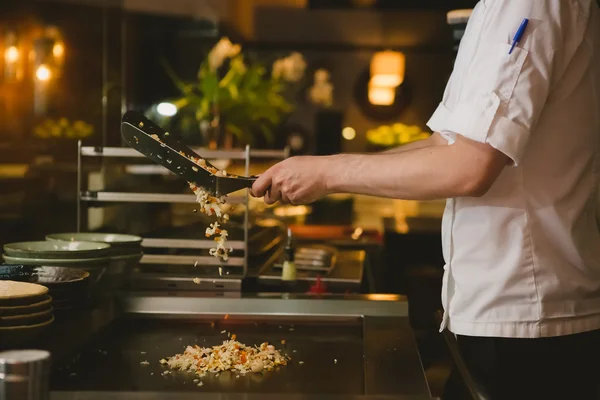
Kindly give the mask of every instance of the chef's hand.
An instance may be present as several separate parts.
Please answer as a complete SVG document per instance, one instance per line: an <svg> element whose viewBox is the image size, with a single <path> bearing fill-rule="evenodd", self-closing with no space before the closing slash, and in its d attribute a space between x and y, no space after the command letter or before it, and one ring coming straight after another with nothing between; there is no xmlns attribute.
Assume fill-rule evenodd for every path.
<svg viewBox="0 0 600 400"><path fill-rule="evenodd" d="M329 194L327 187L325 176L327 169L328 161L328 157L306 156L299 156L287 159L275 165L259 176L251 188L251 195L258 198L263 197L266 204L273 204L279 201L282 204L290 204L295 205L311 203Z"/></svg>

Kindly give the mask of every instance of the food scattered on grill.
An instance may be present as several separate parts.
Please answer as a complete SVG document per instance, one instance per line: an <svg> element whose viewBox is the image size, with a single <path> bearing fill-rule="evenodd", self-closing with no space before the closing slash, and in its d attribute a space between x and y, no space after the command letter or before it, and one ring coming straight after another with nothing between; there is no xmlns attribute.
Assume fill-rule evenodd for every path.
<svg viewBox="0 0 600 400"><path fill-rule="evenodd" d="M183 354L178 354L167 359L161 359L160 363L167 366L171 369L194 373L201 377L205 376L208 372L217 373L225 371L233 371L243 374L254 372L270 371L279 366L287 365L291 358L282 354L266 341L259 346L250 347L235 340L225 340L222 345L210 347L188 346Z"/></svg>

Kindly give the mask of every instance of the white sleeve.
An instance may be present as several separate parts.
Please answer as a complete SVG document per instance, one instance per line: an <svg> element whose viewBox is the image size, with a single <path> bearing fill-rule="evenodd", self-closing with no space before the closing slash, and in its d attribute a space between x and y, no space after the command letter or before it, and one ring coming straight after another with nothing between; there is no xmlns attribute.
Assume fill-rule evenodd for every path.
<svg viewBox="0 0 600 400"><path fill-rule="evenodd" d="M549 97L553 86L581 43L588 25L589 7L584 7L589 0L497 0L483 12L482 18L484 22L475 46L471 49L472 55L468 62L460 66L467 71L459 71L463 78L458 86L455 82L451 90L458 92L448 104L447 94L428 123L429 127L452 140L452 135L458 134L475 141L489 144L512 159L515 165L519 164L542 111ZM524 17L530 20L524 35L517 47L509 54L514 35Z"/></svg>

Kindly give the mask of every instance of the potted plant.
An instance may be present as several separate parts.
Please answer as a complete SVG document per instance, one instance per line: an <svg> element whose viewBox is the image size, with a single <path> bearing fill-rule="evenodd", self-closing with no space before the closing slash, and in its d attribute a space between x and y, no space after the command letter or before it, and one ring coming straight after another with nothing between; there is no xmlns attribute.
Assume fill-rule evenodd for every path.
<svg viewBox="0 0 600 400"><path fill-rule="evenodd" d="M269 71L266 66L258 62L248 63L240 45L232 43L227 37L222 37L210 51L205 59L201 64L195 81L187 83L181 80L169 66L165 65L167 72L182 94L171 102L177 107L178 114L184 113L194 119L204 139L203 144L212 148L219 146L231 149L234 139L241 145L247 144L254 145L259 135L270 145L274 140L274 131L281 122L283 117L293 110L293 106L285 99L285 92L289 85L299 82L304 75L306 64L303 56L296 52L275 61Z"/></svg>

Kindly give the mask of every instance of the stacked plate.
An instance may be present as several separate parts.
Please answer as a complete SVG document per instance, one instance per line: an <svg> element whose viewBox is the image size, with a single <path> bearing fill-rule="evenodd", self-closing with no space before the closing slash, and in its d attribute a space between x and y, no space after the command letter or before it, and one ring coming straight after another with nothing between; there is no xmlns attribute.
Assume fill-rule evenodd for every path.
<svg viewBox="0 0 600 400"><path fill-rule="evenodd" d="M33 242L24 242L8 244L4 245L4 251L3 258L6 263L29 266L54 266L65 267L84 270L90 273L90 279L96 284L102 277L110 263L110 257L111 245L103 243L79 241L65 242L35 241Z"/></svg>
<svg viewBox="0 0 600 400"><path fill-rule="evenodd" d="M2 265L0 265L0 280L8 280L24 282L35 283L45 286L49 289L49 294L53 300L53 307L55 311L63 311L79 309L85 307L91 295L92 284L89 278L90 274L86 271L81 269L47 266Z"/></svg>
<svg viewBox="0 0 600 400"><path fill-rule="evenodd" d="M138 236L132 235L113 233L59 233L46 235L46 240L54 242L68 242L72 243L81 242L88 242L110 245L109 257L110 261L102 284L106 290L113 291L122 287L125 282L129 279L134 268L137 267L143 255L142 248L142 238Z"/></svg>
<svg viewBox="0 0 600 400"><path fill-rule="evenodd" d="M0 348L10 348L33 340L49 326L54 320L52 301L48 288L42 285L3 279L0 283Z"/></svg>

